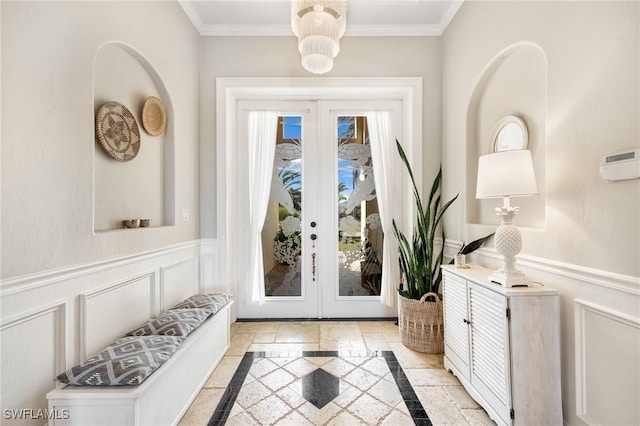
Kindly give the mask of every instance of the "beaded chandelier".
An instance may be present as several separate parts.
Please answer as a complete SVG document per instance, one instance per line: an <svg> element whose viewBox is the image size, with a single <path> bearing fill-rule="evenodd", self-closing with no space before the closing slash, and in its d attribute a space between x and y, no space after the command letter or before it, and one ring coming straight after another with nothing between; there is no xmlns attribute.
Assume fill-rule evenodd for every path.
<svg viewBox="0 0 640 426"><path fill-rule="evenodd" d="M291 7L291 25L294 33L298 38L298 48L302 58L302 66L308 71L315 74L324 74L332 69L334 60L340 49L340 38L344 35L346 28L346 0L292 0Z"/></svg>

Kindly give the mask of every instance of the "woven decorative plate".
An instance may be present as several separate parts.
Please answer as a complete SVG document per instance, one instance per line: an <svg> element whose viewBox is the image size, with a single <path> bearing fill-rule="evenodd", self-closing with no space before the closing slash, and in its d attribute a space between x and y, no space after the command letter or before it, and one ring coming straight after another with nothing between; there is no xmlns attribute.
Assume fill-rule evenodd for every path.
<svg viewBox="0 0 640 426"><path fill-rule="evenodd" d="M165 131L166 121L166 111L161 101L157 97L149 96L145 102L142 111L142 123L145 130L152 136L157 136L161 134Z"/></svg>
<svg viewBox="0 0 640 426"><path fill-rule="evenodd" d="M108 154L115 159L119 161L129 161L136 157L140 148L140 135L137 123L131 112L123 105L116 102L106 102L99 110L96 116L96 131L99 142Z"/></svg>

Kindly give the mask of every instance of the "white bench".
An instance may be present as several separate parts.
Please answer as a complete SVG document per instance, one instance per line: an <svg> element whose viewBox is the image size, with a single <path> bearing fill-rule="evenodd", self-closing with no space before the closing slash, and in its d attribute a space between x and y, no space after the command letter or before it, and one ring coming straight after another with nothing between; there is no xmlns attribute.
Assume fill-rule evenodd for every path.
<svg viewBox="0 0 640 426"><path fill-rule="evenodd" d="M208 319L188 336L178 350L146 380L138 386L112 386L108 387L78 386L66 386L55 389L47 394L50 417L49 426L76 425L80 426L101 425L127 426L132 425L146 425L153 426L177 424L230 346L230 302Z"/></svg>

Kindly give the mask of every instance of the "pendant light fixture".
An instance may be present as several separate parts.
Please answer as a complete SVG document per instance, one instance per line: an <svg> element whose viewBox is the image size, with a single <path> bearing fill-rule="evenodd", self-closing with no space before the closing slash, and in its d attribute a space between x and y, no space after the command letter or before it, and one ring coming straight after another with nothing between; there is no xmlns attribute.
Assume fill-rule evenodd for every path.
<svg viewBox="0 0 640 426"><path fill-rule="evenodd" d="M301 55L302 66L308 71L315 74L324 74L332 69L334 60L340 49L340 38L344 35L346 28L346 0L292 0L291 7L291 25L294 33L298 38L298 48Z"/></svg>

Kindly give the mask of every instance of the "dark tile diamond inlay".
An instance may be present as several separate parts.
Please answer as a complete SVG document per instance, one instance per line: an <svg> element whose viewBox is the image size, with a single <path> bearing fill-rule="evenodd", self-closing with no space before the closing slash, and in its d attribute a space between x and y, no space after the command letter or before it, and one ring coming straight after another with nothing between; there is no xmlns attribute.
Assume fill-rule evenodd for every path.
<svg viewBox="0 0 640 426"><path fill-rule="evenodd" d="M373 357L381 357L385 360L410 414L416 426L432 426L432 423L418 398L397 359L392 351L373 351L369 355ZM223 426L227 420L250 368L255 359L269 358L266 352L246 352L240 364L208 423L208 426ZM305 393L304 397L315 406L320 409L339 394L339 380L324 370L318 369L303 378L309 380L310 396ZM345 354L338 351L303 351L300 356L307 357L329 357L352 356L354 354ZM307 386L303 383L303 391ZM335 383L330 387L328 383ZM314 385L316 381L320 386ZM319 375L319 379L313 378Z"/></svg>
<svg viewBox="0 0 640 426"><path fill-rule="evenodd" d="M326 404L338 396L339 392L339 379L331 374L322 369L319 368L302 378L302 393L304 398L319 409L323 408Z"/></svg>

